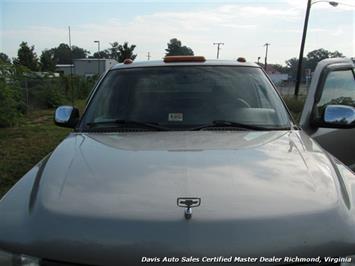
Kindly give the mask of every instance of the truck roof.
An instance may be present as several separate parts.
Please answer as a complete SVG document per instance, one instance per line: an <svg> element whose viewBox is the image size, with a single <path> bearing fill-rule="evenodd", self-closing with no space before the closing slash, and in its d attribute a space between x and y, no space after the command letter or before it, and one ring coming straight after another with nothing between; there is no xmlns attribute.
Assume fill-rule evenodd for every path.
<svg viewBox="0 0 355 266"><path fill-rule="evenodd" d="M213 66L217 65L222 66L240 66L255 67L260 68L260 66L255 63L247 62L239 62L235 60L208 60L201 62L169 62L167 63L162 60L153 60L149 61L135 61L131 63L126 64L122 63L116 65L111 68L114 69L122 69L126 68L145 67L178 66L186 66L199 65L204 66L209 65Z"/></svg>

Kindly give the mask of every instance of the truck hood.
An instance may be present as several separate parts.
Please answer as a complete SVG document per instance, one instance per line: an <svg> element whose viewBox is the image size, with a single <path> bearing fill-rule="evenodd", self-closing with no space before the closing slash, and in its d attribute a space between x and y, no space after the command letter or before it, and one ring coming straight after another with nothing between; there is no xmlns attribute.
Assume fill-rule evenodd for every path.
<svg viewBox="0 0 355 266"><path fill-rule="evenodd" d="M176 204L177 197L202 197L201 207L196 210L196 218L206 220L244 218L275 215L318 210L326 208L337 200L337 196L333 179L325 158L322 165L316 165L317 169L312 168L310 158L305 158L304 148L299 140L293 139L285 132L255 132L251 133L229 132L205 132L199 133L183 132L154 133L106 134L82 134L72 135L59 146L49 159L43 171L40 203L45 209L68 215L90 215L128 219L169 220L181 217L183 210L178 208Z"/></svg>
<svg viewBox="0 0 355 266"><path fill-rule="evenodd" d="M9 212L16 189L7 194L0 204L0 214L7 212L5 219L0 222L0 230L5 233L0 236L0 245L43 257L59 260L58 250L66 250L63 260L101 265L109 265L118 259L127 263L139 260L141 256L190 254L197 255L286 255L343 251L349 237L348 223L342 220L347 211L346 193L339 188L339 181L330 160L317 144L300 131L243 132L223 131L201 131L197 132L147 132L125 133L73 133L60 144L51 155L38 165L34 179L25 176L17 187L24 190L22 196L27 202L26 210ZM184 209L177 206L177 197L201 197L201 206L194 208L191 220L184 219ZM32 189L25 193L25 182ZM82 250L90 251L79 255Z"/></svg>

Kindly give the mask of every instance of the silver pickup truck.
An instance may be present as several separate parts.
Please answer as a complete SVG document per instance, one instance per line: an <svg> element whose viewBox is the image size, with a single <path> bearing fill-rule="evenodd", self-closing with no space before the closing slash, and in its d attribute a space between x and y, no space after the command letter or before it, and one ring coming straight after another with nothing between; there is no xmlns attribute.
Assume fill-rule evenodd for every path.
<svg viewBox="0 0 355 266"><path fill-rule="evenodd" d="M355 255L355 176L351 169L355 167L354 108L355 92L354 63L347 59L333 59L322 61L315 71L299 126L294 121L276 89L261 68L255 64L240 61L224 61L206 60L202 57L167 57L162 61L135 63L128 60L114 67L103 76L89 98L86 109L80 118L78 109L70 106L59 107L55 113L55 124L75 129L57 148L29 171L0 201L0 266L26 266L91 265L98 266L156 264L163 265L168 259L174 264L195 265L204 263L229 264L229 257L235 262L274 263L328 263L327 258ZM294 259L278 261L276 257Z"/></svg>

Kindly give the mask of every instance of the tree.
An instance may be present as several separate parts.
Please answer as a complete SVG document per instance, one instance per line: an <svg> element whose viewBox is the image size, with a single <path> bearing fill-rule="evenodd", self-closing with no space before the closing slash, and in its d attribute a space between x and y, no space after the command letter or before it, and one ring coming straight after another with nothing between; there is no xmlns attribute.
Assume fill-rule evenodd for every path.
<svg viewBox="0 0 355 266"><path fill-rule="evenodd" d="M307 69L311 69L312 72L316 68L317 63L324 59L329 58L339 57L343 57L343 54L337 51L333 52L331 52L325 49L321 48L320 49L314 50L308 53L307 55L307 59L305 62L305 68Z"/></svg>
<svg viewBox="0 0 355 266"><path fill-rule="evenodd" d="M269 65L274 69L279 72L282 73L287 73L288 70L287 67L284 66L279 64L267 64Z"/></svg>
<svg viewBox="0 0 355 266"><path fill-rule="evenodd" d="M330 52L330 58L344 57L344 56L341 52L337 51L333 51L335 52Z"/></svg>
<svg viewBox="0 0 355 266"><path fill-rule="evenodd" d="M298 62L299 62L298 58L295 58L295 57L286 61L287 73L293 78L291 79L296 79L297 72L298 66ZM303 74L304 72L304 65L303 63L302 72ZM305 58L303 58L303 62L305 62L308 60Z"/></svg>
<svg viewBox="0 0 355 266"><path fill-rule="evenodd" d="M84 49L73 45L71 49L70 49L69 45L68 45L64 43L60 43L58 47L54 48L52 48L54 55L54 60L56 64L72 64L72 59L88 58L87 57L90 52Z"/></svg>
<svg viewBox="0 0 355 266"><path fill-rule="evenodd" d="M90 54L90 52L84 49L73 45L72 48L72 58L75 59L87 58L88 54Z"/></svg>
<svg viewBox="0 0 355 266"><path fill-rule="evenodd" d="M92 57L95 58L103 58L107 59L110 58L110 52L107 50L102 50L104 51L96 52L94 53Z"/></svg>
<svg viewBox="0 0 355 266"><path fill-rule="evenodd" d="M7 63L11 63L11 61L9 57L4 53L1 53L0 51L0 62Z"/></svg>
<svg viewBox="0 0 355 266"><path fill-rule="evenodd" d="M55 70L56 62L54 56L54 50L52 49L49 50L47 49L43 51L40 57L40 61L41 71L47 71L54 72Z"/></svg>
<svg viewBox="0 0 355 266"><path fill-rule="evenodd" d="M111 47L109 48L108 49L110 58L114 59L118 61L119 53L118 48L119 44L118 42L117 42L110 43Z"/></svg>
<svg viewBox="0 0 355 266"><path fill-rule="evenodd" d="M33 71L37 71L39 67L38 63L38 59L36 54L34 51L34 46L28 46L27 42L23 42L20 44L20 48L18 50L18 57L14 59L14 64L24 66Z"/></svg>
<svg viewBox="0 0 355 266"><path fill-rule="evenodd" d="M343 57L343 54L337 51L331 52L325 49L321 48L312 51L308 53L306 57L303 58L302 75L304 75L305 71L305 69L310 69L312 73L313 72L320 61L327 58L342 57ZM292 76L293 80L294 78L295 80L297 71L299 59L297 58L292 58L286 61L287 70L287 73Z"/></svg>
<svg viewBox="0 0 355 266"><path fill-rule="evenodd" d="M117 42L110 43L111 46L112 47L108 49L109 53L109 57L114 59L121 63L122 62L126 59L130 59L133 60L135 59L137 55L135 54L133 54L134 48L135 50L136 45L129 45L128 42L124 42L123 46L122 44L121 46L118 42Z"/></svg>
<svg viewBox="0 0 355 266"><path fill-rule="evenodd" d="M122 62L126 59L128 59L135 60L135 59L137 55L135 54L133 54L134 48L135 50L136 45L128 45L128 42L124 42L124 44L118 46L119 55L118 62Z"/></svg>
<svg viewBox="0 0 355 266"><path fill-rule="evenodd" d="M194 55L193 50L190 48L186 46L182 46L182 45L181 41L175 38L174 38L170 40L171 41L167 44L168 48L166 50L165 48L166 54L167 56L182 55Z"/></svg>
<svg viewBox="0 0 355 266"><path fill-rule="evenodd" d="M64 43L60 43L58 47L54 48L52 48L54 53L54 57L56 64L70 64L72 63L70 46Z"/></svg>

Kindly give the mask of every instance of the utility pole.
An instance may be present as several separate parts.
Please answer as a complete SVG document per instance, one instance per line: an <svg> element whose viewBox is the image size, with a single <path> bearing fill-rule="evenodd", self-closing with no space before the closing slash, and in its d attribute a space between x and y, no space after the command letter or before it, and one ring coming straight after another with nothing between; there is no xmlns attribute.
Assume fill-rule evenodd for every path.
<svg viewBox="0 0 355 266"><path fill-rule="evenodd" d="M69 44L71 60L70 73L70 81L72 93L71 97L72 103L73 106L74 104L74 95L73 78L73 59L72 52L71 37L71 33L70 26L68 26L69 34Z"/></svg>
<svg viewBox="0 0 355 266"><path fill-rule="evenodd" d="M98 40L96 40L93 42L98 44L98 76L100 76L100 41Z"/></svg>
<svg viewBox="0 0 355 266"><path fill-rule="evenodd" d="M224 45L224 43L220 42L216 42L218 43L213 43L213 45L217 45L217 59L219 59L219 52L221 48L219 47L222 45Z"/></svg>
<svg viewBox="0 0 355 266"><path fill-rule="evenodd" d="M151 57L150 52L148 52L147 57L148 61L149 61Z"/></svg>
<svg viewBox="0 0 355 266"><path fill-rule="evenodd" d="M272 44L268 43L265 43L264 45L266 48L265 56L265 60L264 67L265 71L267 71L267 66L268 52L268 47Z"/></svg>

